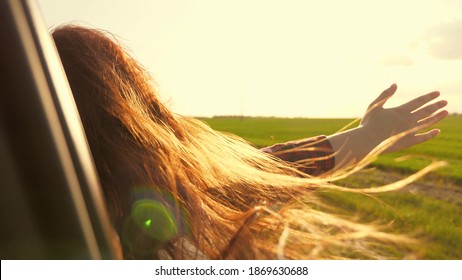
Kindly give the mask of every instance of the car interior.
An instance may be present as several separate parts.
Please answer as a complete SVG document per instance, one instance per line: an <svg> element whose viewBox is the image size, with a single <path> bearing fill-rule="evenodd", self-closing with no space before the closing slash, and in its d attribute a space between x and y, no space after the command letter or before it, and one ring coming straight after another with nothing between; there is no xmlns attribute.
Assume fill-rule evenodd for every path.
<svg viewBox="0 0 462 280"><path fill-rule="evenodd" d="M0 62L1 76L0 125L0 259L117 259L117 238L110 224L99 181L72 94L55 46L38 8L34 0L0 0Z"/></svg>

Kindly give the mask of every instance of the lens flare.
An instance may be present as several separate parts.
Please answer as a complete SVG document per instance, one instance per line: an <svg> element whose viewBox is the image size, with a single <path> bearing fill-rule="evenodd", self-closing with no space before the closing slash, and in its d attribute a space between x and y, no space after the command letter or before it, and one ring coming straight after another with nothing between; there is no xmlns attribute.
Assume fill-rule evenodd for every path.
<svg viewBox="0 0 462 280"><path fill-rule="evenodd" d="M165 246L168 242L173 240L179 236L189 233L188 219L186 219L186 212L179 202L170 194L158 191L158 188L140 187L138 188L133 188L132 193L135 202L132 205L131 212L125 221L122 232L122 243L133 253L144 255L152 255Z"/></svg>
<svg viewBox="0 0 462 280"><path fill-rule="evenodd" d="M144 222L144 223L146 227L150 227L152 223L152 221L153 220L149 219Z"/></svg>
<svg viewBox="0 0 462 280"><path fill-rule="evenodd" d="M177 234L177 227L174 216L167 207L160 202L148 199L144 199L134 203L132 210L131 216L135 223L145 234L156 240L163 242L170 240Z"/></svg>

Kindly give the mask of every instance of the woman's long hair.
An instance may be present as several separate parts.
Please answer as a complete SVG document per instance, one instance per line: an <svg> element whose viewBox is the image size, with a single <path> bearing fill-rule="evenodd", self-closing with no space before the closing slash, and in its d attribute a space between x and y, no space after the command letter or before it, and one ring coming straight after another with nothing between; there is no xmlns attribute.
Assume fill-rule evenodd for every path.
<svg viewBox="0 0 462 280"><path fill-rule="evenodd" d="M67 24L58 28L52 33L74 95L101 182L113 224L119 234L125 258L172 258L176 259L199 258L225 259L288 258L382 258L381 250L377 250L379 244L405 240L401 237L377 231L374 227L357 223L328 213L332 206L326 205L319 197L319 192L332 186L327 183L328 178L317 178L302 174L291 165L262 152L239 138L214 131L200 121L174 114L159 101L155 85L144 69L106 32Z"/></svg>

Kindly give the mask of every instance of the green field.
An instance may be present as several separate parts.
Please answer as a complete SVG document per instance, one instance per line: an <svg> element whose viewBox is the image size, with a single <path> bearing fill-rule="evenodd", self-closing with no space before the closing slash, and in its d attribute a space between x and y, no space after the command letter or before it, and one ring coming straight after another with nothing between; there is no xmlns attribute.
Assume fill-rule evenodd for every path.
<svg viewBox="0 0 462 280"><path fill-rule="evenodd" d="M338 131L348 124L355 120L353 119L309 119L297 118L293 119L285 118L252 118L226 117L214 117L216 118L201 119L217 130L229 132L240 136L258 147L268 146L277 143L314 136L322 134L329 135ZM441 176L456 182L462 183L462 116L449 116L436 126L441 129L442 133L433 140L398 153L394 153L380 156L375 165L386 168L407 172L416 171L422 168L434 159L447 161L448 165L435 172ZM414 158L401 162L396 162L395 159L405 155L413 155Z"/></svg>
<svg viewBox="0 0 462 280"><path fill-rule="evenodd" d="M418 257L425 259L462 259L462 116L450 116L436 126L443 131L437 138L407 150L397 153L382 155L372 165L373 169L366 170L337 183L349 187L368 187L386 184L404 177L411 173L420 169L434 160L445 160L448 165L431 173L400 192L379 194L373 198L356 194L333 192L324 192L325 199L332 200L342 206L345 214L358 216L365 221L380 221L386 224L393 223L393 231L401 233L410 234L420 239L426 246L418 246ZM273 144L322 134L327 135L334 133L353 121L353 119L305 119L216 117L203 120L216 130L230 132L240 136L258 147L268 146ZM395 159L405 155L413 155L411 159L399 163ZM405 257L407 252L394 252L397 258Z"/></svg>

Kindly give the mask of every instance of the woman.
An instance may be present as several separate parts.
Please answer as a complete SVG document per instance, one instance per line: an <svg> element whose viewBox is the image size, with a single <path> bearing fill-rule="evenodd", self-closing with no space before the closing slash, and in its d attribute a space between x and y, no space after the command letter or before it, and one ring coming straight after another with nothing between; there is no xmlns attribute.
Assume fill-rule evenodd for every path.
<svg viewBox="0 0 462 280"><path fill-rule="evenodd" d="M319 190L336 187L327 183L334 178L365 165L370 159L369 154L402 149L430 139L438 134L438 130L417 134L421 130L436 123L447 115L446 111L435 113L446 105L445 100L424 106L439 95L437 91L420 97L397 108L384 109L383 105L397 90L396 84L387 89L371 104L359 127L327 137L323 136L277 145L259 150L239 139L216 132L197 120L175 115L158 100L156 90L144 69L109 35L101 31L75 26L62 26L52 33L72 89L101 181L113 224L119 234L125 258L292 258L383 257L376 245L402 241L406 238L377 231L372 227L355 223L327 213L329 206L322 203L317 195Z"/></svg>

